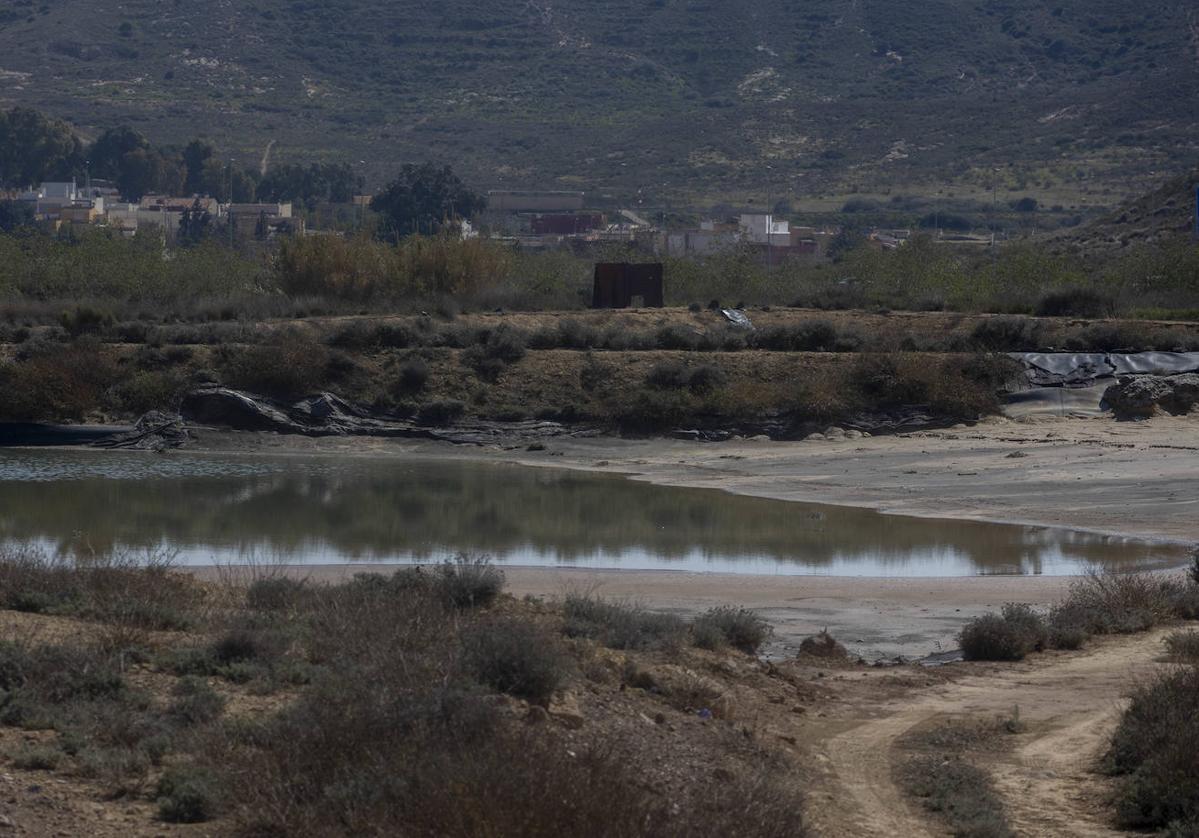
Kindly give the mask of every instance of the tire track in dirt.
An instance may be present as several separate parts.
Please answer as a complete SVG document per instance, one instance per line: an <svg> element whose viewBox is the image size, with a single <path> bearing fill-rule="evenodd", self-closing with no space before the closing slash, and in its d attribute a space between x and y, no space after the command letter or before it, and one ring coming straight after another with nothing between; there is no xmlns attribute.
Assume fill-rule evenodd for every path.
<svg viewBox="0 0 1199 838"><path fill-rule="evenodd" d="M1117 835L1111 825L1104 781L1092 772L1132 685L1156 668L1166 629L1135 637L1104 639L1082 653L1059 653L1008 666L987 665L988 671L881 704L870 718L825 741L830 799L837 810L821 812L821 834L828 836L924 836L944 834L945 830L903 795L894 782L893 769L902 757L895 742L913 727L939 718L1005 716L1016 708L1029 729L1018 737L1015 751L988 767L1016 834L1032 838Z"/></svg>

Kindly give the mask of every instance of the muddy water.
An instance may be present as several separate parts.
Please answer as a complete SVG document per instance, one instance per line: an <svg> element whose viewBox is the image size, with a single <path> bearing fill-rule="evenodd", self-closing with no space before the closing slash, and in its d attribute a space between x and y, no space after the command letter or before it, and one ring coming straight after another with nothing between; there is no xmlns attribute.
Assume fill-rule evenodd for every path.
<svg viewBox="0 0 1199 838"><path fill-rule="evenodd" d="M712 490L661 487L616 476L449 460L262 456L229 457L176 453L0 450L0 541L35 545L52 553L84 553L109 549L171 551L185 564L268 562L327 564L351 562L405 563L442 560L459 552L488 553L501 563L768 574L917 577L993 574L1076 574L1093 565L1126 569L1175 566L1184 562L1184 548L1056 529L888 516L865 510L750 498Z"/></svg>

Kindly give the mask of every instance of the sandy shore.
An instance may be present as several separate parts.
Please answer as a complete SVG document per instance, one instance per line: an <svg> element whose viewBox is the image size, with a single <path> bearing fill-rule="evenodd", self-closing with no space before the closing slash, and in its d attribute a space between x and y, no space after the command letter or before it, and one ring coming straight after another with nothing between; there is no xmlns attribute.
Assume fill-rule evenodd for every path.
<svg viewBox="0 0 1199 838"><path fill-rule="evenodd" d="M486 459L530 465L622 473L659 484L717 489L752 496L873 508L893 514L1047 525L1187 543L1199 539L1199 418L1162 418L1140 423L1118 423L1108 419L1035 418L1018 421L994 419L969 428L853 440L786 443L742 440L716 444L669 440L628 440L606 437L550 441L544 451L361 439L303 439L245 434L202 433L200 447L212 451L291 451ZM603 595L637 600L651 607L691 614L724 602L758 609L777 626L776 652L784 652L805 636L826 626L867 658L926 654L950 647L963 620L1009 601L1048 604L1061 596L1070 580L1050 577L988 577L937 579L872 579L824 577L769 577L695 573L511 568L506 571L513 594L555 597L570 589L597 587ZM321 576L348 572L330 568L305 570Z"/></svg>

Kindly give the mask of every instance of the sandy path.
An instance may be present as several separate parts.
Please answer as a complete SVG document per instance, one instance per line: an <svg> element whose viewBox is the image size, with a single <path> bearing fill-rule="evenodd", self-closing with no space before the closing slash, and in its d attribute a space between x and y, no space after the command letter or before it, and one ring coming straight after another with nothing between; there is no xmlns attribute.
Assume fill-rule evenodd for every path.
<svg viewBox="0 0 1199 838"><path fill-rule="evenodd" d="M885 836L938 834L942 831L899 792L892 779L892 769L901 756L895 741L914 726L939 718L1008 716L1016 706L1029 730L1017 736L1015 750L990 768L1016 833L1030 838L1117 835L1109 823L1104 780L1093 771L1131 685L1155 668L1165 630L1140 636L1099 641L1089 650L1079 653L1056 653L1011 666L989 666L977 674L870 708L870 717L827 740L822 749L829 763L823 798L840 802L821 814L820 830L823 835Z"/></svg>

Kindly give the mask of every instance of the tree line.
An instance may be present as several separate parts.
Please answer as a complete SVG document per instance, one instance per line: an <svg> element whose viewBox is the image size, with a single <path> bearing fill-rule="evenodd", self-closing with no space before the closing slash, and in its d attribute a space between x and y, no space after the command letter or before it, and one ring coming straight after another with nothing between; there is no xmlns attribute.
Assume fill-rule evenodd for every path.
<svg viewBox="0 0 1199 838"><path fill-rule="evenodd" d="M196 138L182 148L168 146L156 147L144 136L126 125L107 130L90 144L84 142L69 124L24 107L0 112L0 188L19 189L47 181L92 178L112 181L126 201L138 201L146 194L207 195L224 202L294 202L311 211L320 202L346 203L363 188L363 179L346 163L287 164L272 167L264 174L249 168L238 169L220 159L211 143ZM403 165L397 177L370 202L376 236L393 241L411 234L436 234L458 226L484 209L487 199L467 187L450 167L428 163ZM32 222L28 209L9 202L0 202L0 232L9 232ZM182 231L185 239L200 239L209 226L206 219L188 213Z"/></svg>
<svg viewBox="0 0 1199 838"><path fill-rule="evenodd" d="M126 201L137 201L147 194L190 195L206 194L225 202L292 201L310 208L322 202L346 203L362 186L362 178L346 163L287 164L273 167L264 175L251 168L237 168L219 158L212 144L197 138L181 148L169 146L156 147L141 133L125 125L104 131L93 143L85 143L67 122L49 118L34 110L20 107L0 112L0 188L19 189L49 181L91 178L111 181Z"/></svg>

